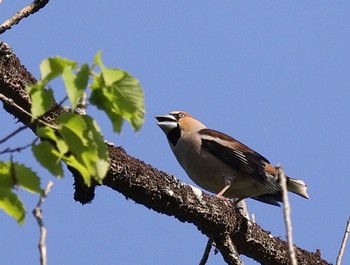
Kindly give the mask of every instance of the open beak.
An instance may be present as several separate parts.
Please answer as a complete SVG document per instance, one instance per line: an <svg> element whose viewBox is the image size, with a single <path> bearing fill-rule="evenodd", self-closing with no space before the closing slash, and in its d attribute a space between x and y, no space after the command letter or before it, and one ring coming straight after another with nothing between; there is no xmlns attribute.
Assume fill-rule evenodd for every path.
<svg viewBox="0 0 350 265"><path fill-rule="evenodd" d="M154 117L158 120L157 124L166 134L170 132L172 130L178 126L176 118L172 115L168 114L164 115L158 115Z"/></svg>

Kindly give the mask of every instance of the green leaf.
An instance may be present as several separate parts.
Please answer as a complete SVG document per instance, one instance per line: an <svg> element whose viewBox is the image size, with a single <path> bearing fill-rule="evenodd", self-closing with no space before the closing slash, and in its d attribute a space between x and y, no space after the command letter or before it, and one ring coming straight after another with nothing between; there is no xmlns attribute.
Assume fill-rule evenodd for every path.
<svg viewBox="0 0 350 265"><path fill-rule="evenodd" d="M43 139L41 143L33 146L32 151L35 157L41 165L45 168L53 175L59 177L63 177L63 172L61 159L68 151L68 146L60 136L51 128L46 126L42 127L38 127L36 133L41 139Z"/></svg>
<svg viewBox="0 0 350 265"><path fill-rule="evenodd" d="M14 186L17 180L11 179L11 162L6 162L0 161L0 187L3 188L12 189Z"/></svg>
<svg viewBox="0 0 350 265"><path fill-rule="evenodd" d="M83 116L78 115L74 113L63 113L55 119L59 122L59 132L62 138L66 143L70 153L75 154L76 158L82 163L81 155L88 146L88 140L84 136L84 132L88 129L84 121Z"/></svg>
<svg viewBox="0 0 350 265"><path fill-rule="evenodd" d="M44 141L39 144L32 147L32 151L35 157L40 164L45 168L53 175L59 177L63 177L63 171L62 167L61 156L56 148L49 142L44 140Z"/></svg>
<svg viewBox="0 0 350 265"><path fill-rule="evenodd" d="M101 69L106 86L110 86L112 85L123 78L125 74L126 73L119 69L108 68L103 64L101 56L102 56L102 52L98 52L95 56L94 61L94 63L98 65Z"/></svg>
<svg viewBox="0 0 350 265"><path fill-rule="evenodd" d="M68 156L63 157L67 164L77 169L83 177L85 183L89 186L91 183L91 178L93 178L100 183L107 173L109 164L108 161L108 152L107 147L101 134L99 128L93 119L87 115L82 116L72 113L63 113L57 118L60 128L59 130L60 134L65 141L70 151Z"/></svg>
<svg viewBox="0 0 350 265"><path fill-rule="evenodd" d="M145 110L144 107L144 97L143 92L137 79L136 79L126 72L118 69L106 68L101 61L101 53L97 53L94 62L99 65L101 69L101 73L96 75L91 86L92 91L90 99L90 102L98 108L106 112L110 119L113 125L114 131L120 133L122 125L124 119L130 123L134 130L139 130L144 121Z"/></svg>
<svg viewBox="0 0 350 265"><path fill-rule="evenodd" d="M6 188L0 187L0 209L2 209L9 215L15 219L18 223L22 225L24 223L25 217L26 212L23 204L16 194L11 191L11 190Z"/></svg>
<svg viewBox="0 0 350 265"><path fill-rule="evenodd" d="M94 59L94 63L95 65L99 65L99 66L103 65L102 61L101 57L102 59L102 51L98 51L95 56Z"/></svg>
<svg viewBox="0 0 350 265"><path fill-rule="evenodd" d="M44 127L38 127L36 133L40 138L45 140L52 144L54 148L54 152L53 154L58 157L61 157L65 155L69 150L67 145L60 135L53 129L47 126L42 126Z"/></svg>
<svg viewBox="0 0 350 265"><path fill-rule="evenodd" d="M84 137L88 139L88 143L90 151L84 154L83 158L85 163L89 164L89 167L93 168L96 173L93 177L97 182L101 183L103 179L107 173L109 166L108 153L108 149L100 130L96 122L91 117L87 116L82 116L87 126L88 130L84 132Z"/></svg>
<svg viewBox="0 0 350 265"><path fill-rule="evenodd" d="M62 74L65 68L73 69L77 67L77 62L72 61L61 57L54 57L52 58L48 58L43 60L41 64L40 63L41 79L42 79L44 84L45 84L58 76Z"/></svg>
<svg viewBox="0 0 350 265"><path fill-rule="evenodd" d="M40 186L40 179L38 175L33 171L29 168L22 164L16 163L14 163L14 168L15 176L17 180L17 185L26 190L29 192L36 194L43 194L43 191Z"/></svg>
<svg viewBox="0 0 350 265"><path fill-rule="evenodd" d="M15 187L20 187L32 193L38 194L42 194L43 190L40 187L40 179L38 175L33 171L29 168L22 164L16 162L12 162L0 162L0 187L2 188L11 189ZM11 169L12 166L12 171Z"/></svg>
<svg viewBox="0 0 350 265"><path fill-rule="evenodd" d="M53 91L51 89L45 90L43 85L40 81L36 84L28 87L27 89L30 95L32 101L31 108L32 120L44 114L49 110L52 105L54 101Z"/></svg>
<svg viewBox="0 0 350 265"><path fill-rule="evenodd" d="M7 214L16 219L19 224L23 224L25 216L25 211L24 207L22 203L18 197L12 190L18 182L16 175L11 173L11 166L14 170L16 164L9 161L7 162L0 161L0 209L3 209Z"/></svg>
<svg viewBox="0 0 350 265"><path fill-rule="evenodd" d="M63 113L56 118L58 125L58 131L56 132L52 129L48 127L40 127L37 131L37 135L45 140L32 148L34 154L38 161L53 174L59 176L63 175L61 159L65 161L67 165L72 167L79 171L87 185L91 185L91 177L100 183L106 175L109 166L108 159L108 150L103 138L97 125L91 117L87 116L83 116L73 113Z"/></svg>
<svg viewBox="0 0 350 265"><path fill-rule="evenodd" d="M70 68L66 67L63 72L62 77L66 87L66 89L72 108L75 108L79 102L81 98L83 93L87 86L89 78L90 70L89 66L85 63L75 75Z"/></svg>
<svg viewBox="0 0 350 265"><path fill-rule="evenodd" d="M134 78L130 75L126 73L125 77L121 80L115 84L117 92L116 103L122 111L122 115L124 119L128 121L136 131L140 129L144 121L145 110L144 105L144 97L143 92L139 83L137 79Z"/></svg>

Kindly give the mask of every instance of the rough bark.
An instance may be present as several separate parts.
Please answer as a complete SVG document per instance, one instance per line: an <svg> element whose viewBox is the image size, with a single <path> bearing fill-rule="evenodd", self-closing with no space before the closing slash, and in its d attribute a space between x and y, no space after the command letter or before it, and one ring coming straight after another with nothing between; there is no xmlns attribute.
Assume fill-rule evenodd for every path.
<svg viewBox="0 0 350 265"><path fill-rule="evenodd" d="M250 257L263 264L289 264L287 243L279 238L272 237L270 233L264 230L258 225L250 222L238 212L234 210L231 202L222 200L214 196L207 195L192 187L181 182L174 177L155 168L129 155L121 147L117 147L108 142L110 161L110 169L102 184L122 194L127 198L145 206L159 213L173 216L182 222L192 223L201 232L209 237L213 238L227 263L232 264L237 260L236 252ZM30 124L30 117L15 106L19 106L29 112L31 101L25 90L25 86L36 82L35 78L28 72L7 44L0 42L0 94L4 109L30 128L35 129L35 124ZM319 251L310 252L295 246L298 264L331 264L322 259ZM89 202L94 197L93 189L86 189L79 183L80 177L76 171L70 169L76 182L76 191L75 198L83 203ZM47 122L52 122L58 114L65 111L55 104L52 110L42 118Z"/></svg>

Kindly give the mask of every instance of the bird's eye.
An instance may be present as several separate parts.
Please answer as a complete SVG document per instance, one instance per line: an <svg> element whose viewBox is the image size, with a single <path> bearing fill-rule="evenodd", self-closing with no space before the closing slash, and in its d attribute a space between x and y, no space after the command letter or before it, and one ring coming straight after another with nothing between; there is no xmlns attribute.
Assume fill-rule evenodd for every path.
<svg viewBox="0 0 350 265"><path fill-rule="evenodd" d="M179 113L178 115L178 119L184 118L186 115L183 113Z"/></svg>

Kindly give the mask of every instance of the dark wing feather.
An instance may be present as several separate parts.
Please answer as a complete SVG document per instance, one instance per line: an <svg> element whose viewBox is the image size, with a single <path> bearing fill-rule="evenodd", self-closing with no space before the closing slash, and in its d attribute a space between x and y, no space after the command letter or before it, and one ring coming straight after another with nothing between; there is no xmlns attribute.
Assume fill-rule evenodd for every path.
<svg viewBox="0 0 350 265"><path fill-rule="evenodd" d="M243 144L231 137L227 135L217 131L209 129L205 129L198 131L202 139L202 146L208 151L217 157L229 164L237 170L241 171L244 174L248 175L261 183L267 187L272 193L276 193L278 190L275 184L270 181L265 172L265 165L270 163L267 159ZM215 138L222 140L230 144L228 146L222 145L215 140Z"/></svg>
<svg viewBox="0 0 350 265"><path fill-rule="evenodd" d="M256 197L252 197L252 199L256 200L269 204L274 205L280 207L280 206L279 202L283 202L282 198L280 193L276 194L271 194L261 195Z"/></svg>

